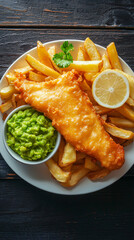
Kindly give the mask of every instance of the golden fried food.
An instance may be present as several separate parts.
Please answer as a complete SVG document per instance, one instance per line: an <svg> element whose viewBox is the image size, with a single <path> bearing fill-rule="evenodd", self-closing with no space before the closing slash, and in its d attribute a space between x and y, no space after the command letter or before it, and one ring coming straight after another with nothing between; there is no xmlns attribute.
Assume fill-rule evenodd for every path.
<svg viewBox="0 0 134 240"><path fill-rule="evenodd" d="M110 172L108 169L104 168L98 170L97 171L91 172L90 173L89 171L88 178L93 181L97 180L102 179L107 176Z"/></svg>
<svg viewBox="0 0 134 240"><path fill-rule="evenodd" d="M120 168L124 162L124 152L123 147L115 143L109 135L104 129L103 125L100 118L96 113L86 93L82 91L79 85L79 74L74 70L73 70L64 74L57 79L47 82L31 82L27 80L16 80L15 85L16 89L21 92L21 96L26 102L39 111L44 113L47 117L51 119L54 127L64 136L65 140L74 146L77 151L85 152L86 154L90 155L99 160L102 166L111 170Z"/></svg>

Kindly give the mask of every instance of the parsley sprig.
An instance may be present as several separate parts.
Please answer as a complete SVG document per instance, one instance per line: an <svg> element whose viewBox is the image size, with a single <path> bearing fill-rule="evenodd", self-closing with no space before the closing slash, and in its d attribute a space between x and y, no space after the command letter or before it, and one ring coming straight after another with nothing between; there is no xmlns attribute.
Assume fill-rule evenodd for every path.
<svg viewBox="0 0 134 240"><path fill-rule="evenodd" d="M55 54L53 58L54 61L56 65L60 68L65 68L69 66L73 61L73 58L71 54L70 55L70 51L74 50L74 48L72 44L68 44L70 43L67 41L65 41L61 46L61 48L62 52L58 53Z"/></svg>

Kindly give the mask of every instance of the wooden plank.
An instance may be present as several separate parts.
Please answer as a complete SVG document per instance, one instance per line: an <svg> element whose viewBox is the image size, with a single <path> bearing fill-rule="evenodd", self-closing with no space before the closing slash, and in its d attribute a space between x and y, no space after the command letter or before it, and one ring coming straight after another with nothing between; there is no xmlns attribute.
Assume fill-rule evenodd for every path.
<svg viewBox="0 0 134 240"><path fill-rule="evenodd" d="M59 39L85 39L88 35L96 43L102 45L106 47L111 41L115 41L118 51L119 55L134 69L133 51L132 50L133 48L134 30L99 30L93 29L95 30L81 29L41 29L10 29L6 28L0 30L0 69L1 67L0 78L13 61L14 61L22 54L32 48L36 46L36 41L39 40L43 42ZM11 170L3 160L0 156L0 179L8 179L9 177L18 178L16 175L10 175L14 173ZM134 176L134 168L132 168L126 176ZM128 42L129 39L129 44Z"/></svg>
<svg viewBox="0 0 134 240"><path fill-rule="evenodd" d="M48 194L47 192L41 191L22 181L1 181L0 194L0 240L11 239L25 240L30 239L36 240L45 239L52 239L60 240L67 239L71 240L78 239L78 240L85 239L108 239L112 240L125 239L133 239L134 200L134 182L130 178L119 180L117 183L105 189L95 193L81 196L64 196L52 194ZM130 196L128 203L128 196Z"/></svg>
<svg viewBox="0 0 134 240"><path fill-rule="evenodd" d="M68 0L56 0L47 1L42 0L38 1L34 0L24 1L14 0L10 1L6 0L5 1L1 1L0 6L0 26L19 26L19 25L23 26L27 26L31 25L36 26L40 25L45 26L72 26L76 27L81 26L96 26L101 27L99 26L130 27L134 27L134 18L133 14L134 10L133 0L129 0L129 2L124 0L120 1L115 1L109 0L107 1L103 0L99 1L85 0L73 1L69 2Z"/></svg>
<svg viewBox="0 0 134 240"><path fill-rule="evenodd" d="M112 30L82 29L27 29L10 29L1 29L0 34L0 69L1 67L0 77L3 74L13 61L17 59L20 55L32 48L36 46L37 39L44 42L61 39L80 39L84 40L88 36L96 43L106 47L110 42L114 41L117 47L118 52L121 57L134 69L133 53L132 49L133 49L134 30Z"/></svg>
<svg viewBox="0 0 134 240"><path fill-rule="evenodd" d="M13 170L9 167L1 155L0 153L0 180L3 179L12 180L16 179L20 179L18 175L15 174Z"/></svg>

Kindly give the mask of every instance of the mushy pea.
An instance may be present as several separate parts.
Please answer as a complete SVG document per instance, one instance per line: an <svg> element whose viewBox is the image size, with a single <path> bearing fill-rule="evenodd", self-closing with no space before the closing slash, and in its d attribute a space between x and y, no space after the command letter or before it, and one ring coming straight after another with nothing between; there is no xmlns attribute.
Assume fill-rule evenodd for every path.
<svg viewBox="0 0 134 240"><path fill-rule="evenodd" d="M32 108L26 108L28 109L18 111L18 112L13 115L7 122L7 142L8 146L12 148L12 150L19 154L22 158L28 160L32 161L41 160L45 158L54 148L56 143L57 136L57 132L53 126L52 125L51 120L50 120L42 114L43 113L38 112Z"/></svg>

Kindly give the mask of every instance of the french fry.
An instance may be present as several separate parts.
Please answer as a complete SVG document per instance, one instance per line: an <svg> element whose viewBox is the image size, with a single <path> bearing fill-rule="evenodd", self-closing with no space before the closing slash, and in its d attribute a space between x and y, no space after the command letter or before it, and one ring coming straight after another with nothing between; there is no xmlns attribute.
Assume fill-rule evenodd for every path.
<svg viewBox="0 0 134 240"><path fill-rule="evenodd" d="M54 155L53 158L53 159L57 164L59 160L59 148Z"/></svg>
<svg viewBox="0 0 134 240"><path fill-rule="evenodd" d="M4 122L7 117L8 115L9 114L5 113L3 114L3 118L2 118L3 120Z"/></svg>
<svg viewBox="0 0 134 240"><path fill-rule="evenodd" d="M112 139L118 144L122 145L123 147L123 145L126 141L130 141L129 140L123 139L116 137L112 136ZM131 138L130 140L132 140Z"/></svg>
<svg viewBox="0 0 134 240"><path fill-rule="evenodd" d="M1 99L5 99L6 100L10 98L12 97L10 96L14 95L12 94L18 92L16 91L14 86L12 85L8 85L10 86L5 87L0 90L0 95Z"/></svg>
<svg viewBox="0 0 134 240"><path fill-rule="evenodd" d="M109 123L104 122L104 127L107 132L116 137L124 139L129 139L134 138L134 133L131 131L125 130L121 128L119 128L115 126L114 126Z"/></svg>
<svg viewBox="0 0 134 240"><path fill-rule="evenodd" d="M45 81L46 76L38 73L36 73L32 71L30 71L29 74L29 80L39 82Z"/></svg>
<svg viewBox="0 0 134 240"><path fill-rule="evenodd" d="M83 46L80 46L78 50L77 56L76 60L78 61L82 61L89 60L88 56Z"/></svg>
<svg viewBox="0 0 134 240"><path fill-rule="evenodd" d="M126 102L127 104L133 107L134 107L134 99L133 99L130 97L129 97Z"/></svg>
<svg viewBox="0 0 134 240"><path fill-rule="evenodd" d="M114 117L123 118L123 115L122 115L118 112L115 110L113 110L109 112L106 114L110 117Z"/></svg>
<svg viewBox="0 0 134 240"><path fill-rule="evenodd" d="M19 99L17 102L16 108L17 107L27 104L26 103L23 99Z"/></svg>
<svg viewBox="0 0 134 240"><path fill-rule="evenodd" d="M12 96L11 100L12 102L13 108L16 108L17 106L17 101L19 98L19 94L14 93Z"/></svg>
<svg viewBox="0 0 134 240"><path fill-rule="evenodd" d="M96 104L96 102L93 97L91 88L90 87L87 83L85 79L84 81L80 82L79 84L82 90L86 92L90 100L93 104Z"/></svg>
<svg viewBox="0 0 134 240"><path fill-rule="evenodd" d="M84 166L84 161L82 166L82 164L72 164L71 171L71 173L77 172L77 171L82 169Z"/></svg>
<svg viewBox="0 0 134 240"><path fill-rule="evenodd" d="M85 163L84 167L90 170L91 171L96 171L100 169L100 167L98 165L93 162L93 158L89 156L88 155L85 159Z"/></svg>
<svg viewBox="0 0 134 240"><path fill-rule="evenodd" d="M1 105L0 104L0 109L1 113L3 113L7 111L11 108L12 108L12 102L13 101L9 100L8 101Z"/></svg>
<svg viewBox="0 0 134 240"><path fill-rule="evenodd" d="M105 115L101 115L101 117L105 122L107 119L107 114L103 114Z"/></svg>
<svg viewBox="0 0 134 240"><path fill-rule="evenodd" d="M52 63L51 62L49 58L49 55L44 45L39 41L37 41L37 51L40 62L53 69Z"/></svg>
<svg viewBox="0 0 134 240"><path fill-rule="evenodd" d="M51 158L52 159L49 159L46 163L47 166L49 170L55 179L60 182L67 182L70 177L71 173L69 172L65 172L59 167L55 161Z"/></svg>
<svg viewBox="0 0 134 240"><path fill-rule="evenodd" d="M62 136L61 138L60 145L58 151L59 149L59 158L58 162L59 166L63 167L61 166L63 166L62 159L64 151L65 146L66 144L64 139L63 138Z"/></svg>
<svg viewBox="0 0 134 240"><path fill-rule="evenodd" d="M64 71L66 71L74 69L78 71L87 72L95 73L99 72L102 66L102 60L96 60L92 61L73 61L73 63L71 63L69 67L65 68L64 67Z"/></svg>
<svg viewBox="0 0 134 240"><path fill-rule="evenodd" d="M26 105L26 102L22 99L20 94L17 94L15 93L13 94L11 99L13 108L20 107L18 106Z"/></svg>
<svg viewBox="0 0 134 240"><path fill-rule="evenodd" d="M88 72L84 73L84 76L86 80L88 83L88 84L92 85L93 81L92 83L92 79L94 75L94 73L93 73Z"/></svg>
<svg viewBox="0 0 134 240"><path fill-rule="evenodd" d="M103 107L99 105L95 105L94 107L97 113L101 115L103 115L108 113L112 110L111 109Z"/></svg>
<svg viewBox="0 0 134 240"><path fill-rule="evenodd" d="M91 39L90 38L86 38L84 42L84 46L91 60L100 60L101 58L101 57L98 50L97 49L95 45Z"/></svg>
<svg viewBox="0 0 134 240"><path fill-rule="evenodd" d="M62 170L66 172L72 172L72 168L73 164L70 164L70 165L62 167Z"/></svg>
<svg viewBox="0 0 134 240"><path fill-rule="evenodd" d="M117 109L116 110L126 118L130 120L134 121L134 110L131 108L126 104L124 104L124 105Z"/></svg>
<svg viewBox="0 0 134 240"><path fill-rule="evenodd" d="M122 68L118 55L115 45L115 43L113 42L111 43L107 46L107 51L110 62L112 66L112 68L122 70Z"/></svg>
<svg viewBox="0 0 134 240"><path fill-rule="evenodd" d="M109 117L109 121L113 124L119 127L124 128L134 128L134 122L127 119L123 118Z"/></svg>
<svg viewBox="0 0 134 240"><path fill-rule="evenodd" d="M133 100L134 98L134 76L132 76L118 69L114 69L123 75L128 79L130 91L130 96Z"/></svg>
<svg viewBox="0 0 134 240"><path fill-rule="evenodd" d="M86 156L86 154L82 152L78 152L77 150L76 155L76 162L78 162L80 160L84 159Z"/></svg>
<svg viewBox="0 0 134 240"><path fill-rule="evenodd" d="M121 145L124 147L125 147L132 143L133 141L133 139L129 139L131 140L127 140Z"/></svg>
<svg viewBox="0 0 134 240"><path fill-rule="evenodd" d="M12 107L14 108L24 105L26 105L26 102L22 99L20 94L18 94L14 93L12 96L11 100L12 102Z"/></svg>
<svg viewBox="0 0 134 240"><path fill-rule="evenodd" d="M67 166L75 162L76 162L76 151L73 146L69 143L65 143L67 144L65 145L63 154L62 158L59 163L61 167L62 166L63 168L63 166Z"/></svg>
<svg viewBox="0 0 134 240"><path fill-rule="evenodd" d="M108 169L104 168L103 168L99 170L94 172L89 172L88 177L89 179L93 181L97 180L102 179L110 173L110 171Z"/></svg>
<svg viewBox="0 0 134 240"><path fill-rule="evenodd" d="M6 78L8 82L9 86L11 84L13 84L13 82L17 79L14 73L10 72L6 74Z"/></svg>
<svg viewBox="0 0 134 240"><path fill-rule="evenodd" d="M73 164L75 165L79 164L80 165L84 165L85 159L83 157L82 159L76 160L77 161Z"/></svg>
<svg viewBox="0 0 134 240"><path fill-rule="evenodd" d="M29 66L27 66L22 68L16 69L13 71L16 73L27 74L28 72L32 70L33 69Z"/></svg>
<svg viewBox="0 0 134 240"><path fill-rule="evenodd" d="M134 76L131 76L125 73L124 75L125 75L129 82L130 92L130 96L133 100L134 98Z"/></svg>
<svg viewBox="0 0 134 240"><path fill-rule="evenodd" d="M84 76L87 81L90 81L93 75L93 73L87 72L83 74L85 75Z"/></svg>
<svg viewBox="0 0 134 240"><path fill-rule="evenodd" d="M48 54L53 66L58 72L62 74L62 69L61 69L57 66L53 60L54 55L56 54L56 50L55 46L51 46L48 50Z"/></svg>
<svg viewBox="0 0 134 240"><path fill-rule="evenodd" d="M30 66L36 70L44 74L45 75L50 76L54 78L58 78L60 75L59 73L45 65L41 63L33 57L32 56L28 54L26 57L26 60Z"/></svg>
<svg viewBox="0 0 134 240"><path fill-rule="evenodd" d="M45 78L45 82L46 81L54 80L54 78L50 76L48 76Z"/></svg>
<svg viewBox="0 0 134 240"><path fill-rule="evenodd" d="M80 169L72 174L70 179L65 183L62 184L62 186L67 187L72 187L76 185L80 180L88 174L89 170L84 168L85 167L81 167Z"/></svg>
<svg viewBox="0 0 134 240"><path fill-rule="evenodd" d="M109 60L108 56L105 54L103 54L102 59L103 63L103 67L102 67L101 71L103 71L107 69L111 69L112 68L110 63Z"/></svg>
<svg viewBox="0 0 134 240"><path fill-rule="evenodd" d="M92 88L92 85L97 76L101 73L100 72L98 73L92 73L91 74L92 75L90 79L90 75L89 76L89 77L85 74L90 74L90 73L85 73L84 76L89 86L90 85Z"/></svg>

